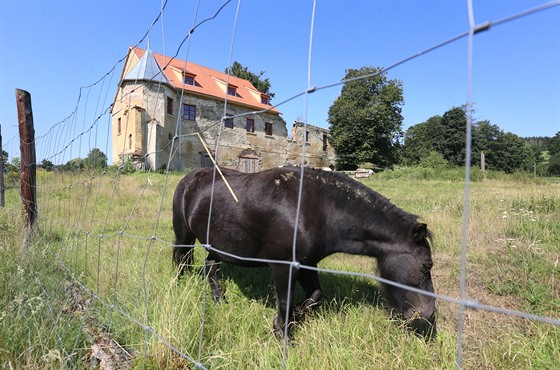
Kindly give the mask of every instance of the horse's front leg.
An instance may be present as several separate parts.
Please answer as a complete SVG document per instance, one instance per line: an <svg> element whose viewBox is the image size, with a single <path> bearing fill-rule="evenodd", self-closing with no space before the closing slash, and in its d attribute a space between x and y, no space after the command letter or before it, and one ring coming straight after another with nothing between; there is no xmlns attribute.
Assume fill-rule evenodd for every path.
<svg viewBox="0 0 560 370"><path fill-rule="evenodd" d="M218 302L224 298L224 294L222 289L219 283L217 273L219 269L220 262L216 260L210 259L205 259L205 272L207 275L211 290L212 297L215 302Z"/></svg>
<svg viewBox="0 0 560 370"><path fill-rule="evenodd" d="M312 270L302 269L299 273L298 280L300 284L304 290L306 294L306 299L297 306L296 311L296 317L298 321L303 319L306 313L317 306L322 297L322 289L319 280L317 270Z"/></svg>
<svg viewBox="0 0 560 370"><path fill-rule="evenodd" d="M190 269L193 264L194 260L194 247L190 246L180 245L182 246L175 246L173 253L173 259L176 264L178 268L177 276L180 277L185 273L185 269Z"/></svg>
<svg viewBox="0 0 560 370"><path fill-rule="evenodd" d="M272 273L274 281L277 301L277 312L273 324L273 329L276 336L280 338L284 337L285 331L285 320L287 316L289 325L293 320L293 292L298 271L294 271L291 281L291 285L289 284L290 270L290 266L286 265L271 265ZM288 338L290 335L290 331L288 327Z"/></svg>

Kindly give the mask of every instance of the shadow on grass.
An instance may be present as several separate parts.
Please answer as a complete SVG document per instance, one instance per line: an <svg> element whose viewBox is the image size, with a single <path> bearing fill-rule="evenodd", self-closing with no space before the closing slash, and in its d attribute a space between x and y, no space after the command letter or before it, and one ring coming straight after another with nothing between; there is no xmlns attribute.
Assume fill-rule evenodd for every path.
<svg viewBox="0 0 560 370"><path fill-rule="evenodd" d="M321 310L338 311L343 301L345 305L354 305L358 306L367 305L383 308L381 296L381 287L369 279L361 277L328 273L319 273L319 278L323 292ZM271 271L268 267L258 268L246 268L223 263L218 274L222 287L227 286L226 281L230 280L235 283L240 291L247 299L256 301L268 307L276 308L275 293ZM304 300L305 296L300 286L296 284L294 299L297 304ZM225 295L227 300L228 293L226 289Z"/></svg>

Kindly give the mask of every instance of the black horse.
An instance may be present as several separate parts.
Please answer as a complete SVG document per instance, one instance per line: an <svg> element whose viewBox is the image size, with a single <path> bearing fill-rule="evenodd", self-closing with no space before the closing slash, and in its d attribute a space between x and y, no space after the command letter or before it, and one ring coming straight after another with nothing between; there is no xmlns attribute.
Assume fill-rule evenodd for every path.
<svg viewBox="0 0 560 370"><path fill-rule="evenodd" d="M317 271L304 266L315 268L323 258L338 252L377 257L381 278L433 293L431 275L432 261L430 247L431 236L425 223L418 223L418 217L396 207L386 198L357 181L339 173L305 169L304 173L302 198L296 238L295 263L275 263L271 261L293 261L294 228L302 168L283 167L250 174L222 169L227 183L216 173L210 226L208 222L212 193L213 169L201 169L190 173L179 182L173 199L173 225L176 237L173 259L179 267L179 275L193 262L193 245L196 240L211 246L205 262L213 298L218 301L223 294L218 282L217 268L220 261L238 265L252 267L269 265L272 271L277 301L277 312L273 325L276 335L284 334L284 318L295 319L291 293L297 280L304 290L306 298L294 311L303 314L321 299L322 293ZM392 309L418 333L431 336L435 333L435 298L422 293L384 284L388 301ZM268 263L253 260L266 259Z"/></svg>

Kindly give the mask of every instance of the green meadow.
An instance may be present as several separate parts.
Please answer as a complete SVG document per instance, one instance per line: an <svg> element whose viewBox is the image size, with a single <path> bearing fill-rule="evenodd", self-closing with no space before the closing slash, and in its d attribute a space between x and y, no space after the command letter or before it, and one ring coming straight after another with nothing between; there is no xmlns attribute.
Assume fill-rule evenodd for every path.
<svg viewBox="0 0 560 370"><path fill-rule="evenodd" d="M223 264L220 273L227 302L213 303L202 272L205 249L196 247L196 268L178 281L171 259L173 236L171 212L173 190L182 175L177 173L81 174L38 172L38 199L39 217L35 231L24 246L20 199L16 188L6 189L6 207L0 210L0 368L104 368L192 369L195 361L208 369L273 368L341 369L360 368L383 369L448 369L456 367L459 306L446 300L438 300L438 337L429 342L404 329L402 323L391 318L384 308L380 285L373 279L342 274L319 274L325 295L322 304L295 327L293 340L286 345L271 333L276 304L269 269L245 269ZM560 182L556 179L542 179L523 174L504 175L474 171L470 185L465 285L468 298L487 305L558 319L560 310ZM461 248L465 184L460 170L432 174L428 169L401 169L376 174L362 181L405 210L420 215L434 233L432 276L436 293L455 299L460 298ZM494 312L466 310L462 338L462 364L465 369L557 369L560 356L560 327ZM340 254L325 259L319 267L376 275L376 261L370 258ZM303 295L297 290L296 301Z"/></svg>

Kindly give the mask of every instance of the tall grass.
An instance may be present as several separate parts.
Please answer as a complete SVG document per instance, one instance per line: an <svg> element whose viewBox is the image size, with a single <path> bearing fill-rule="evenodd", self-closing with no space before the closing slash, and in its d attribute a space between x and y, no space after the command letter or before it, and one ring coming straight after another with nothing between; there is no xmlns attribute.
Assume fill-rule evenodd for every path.
<svg viewBox="0 0 560 370"><path fill-rule="evenodd" d="M175 268L171 263L171 244L174 240L171 221L171 196L181 175L146 174L138 173L122 176L53 175L41 172L39 200L40 219L34 241L24 256L17 253L21 226L17 223L19 208L17 194L10 194L8 207L0 211L1 260L0 363L1 367L85 367L101 365L99 347L128 367L165 368L192 368L192 363L163 344L158 336L180 351L210 368L281 368L284 348L271 331L275 308L271 274L267 269L246 269L225 265L220 270L227 303L213 304L202 277L203 248L196 248L196 265L191 272L177 281ZM558 183L508 177L485 176L472 184L468 249L467 295L484 303L556 318L560 309L559 285L560 187ZM294 339L286 349L287 368L453 368L455 364L458 306L439 300L438 337L429 343L404 329L400 322L392 320L385 310L379 284L366 278L320 273L325 294L323 304L295 328ZM406 210L420 215L435 233L433 279L437 293L459 298L459 277L463 191L464 184L460 175L434 177L402 172L377 174L364 182ZM554 368L560 355L560 328L493 313L468 310L465 325L464 368ZM376 271L375 259L335 254L323 261L319 267L372 274ZM296 291L296 300L302 299L302 292Z"/></svg>

